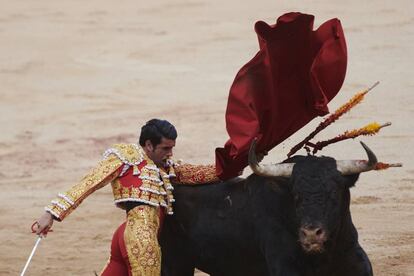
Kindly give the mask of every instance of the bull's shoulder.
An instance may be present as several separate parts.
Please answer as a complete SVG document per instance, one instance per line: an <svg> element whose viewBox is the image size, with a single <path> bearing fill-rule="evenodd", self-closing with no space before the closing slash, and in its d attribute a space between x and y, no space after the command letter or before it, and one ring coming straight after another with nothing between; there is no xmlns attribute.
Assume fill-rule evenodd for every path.
<svg viewBox="0 0 414 276"><path fill-rule="evenodd" d="M221 181L221 180L203 185L182 185L178 183L173 184L174 188L174 194L181 195L189 195L203 197L212 197L227 193L230 191L242 190L246 185L246 179L239 177L238 177L225 181Z"/></svg>

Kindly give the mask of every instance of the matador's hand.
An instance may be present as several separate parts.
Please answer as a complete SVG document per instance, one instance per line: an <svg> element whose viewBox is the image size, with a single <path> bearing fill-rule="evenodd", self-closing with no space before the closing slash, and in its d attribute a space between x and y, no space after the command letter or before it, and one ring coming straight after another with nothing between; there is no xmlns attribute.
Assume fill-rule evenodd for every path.
<svg viewBox="0 0 414 276"><path fill-rule="evenodd" d="M53 224L53 217L50 213L46 212L36 221L36 223L37 229L32 229L35 230L37 235L41 235L46 236Z"/></svg>

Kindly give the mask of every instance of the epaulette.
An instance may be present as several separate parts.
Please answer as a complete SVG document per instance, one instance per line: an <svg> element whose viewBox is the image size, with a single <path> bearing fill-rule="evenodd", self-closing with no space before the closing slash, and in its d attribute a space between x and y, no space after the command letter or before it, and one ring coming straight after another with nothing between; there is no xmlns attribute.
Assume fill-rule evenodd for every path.
<svg viewBox="0 0 414 276"><path fill-rule="evenodd" d="M142 152L140 148L137 144L115 144L110 148L108 149L104 152L103 157L104 159L108 158L109 155L113 154L117 156L123 163L130 166L139 165L144 159L143 153Z"/></svg>

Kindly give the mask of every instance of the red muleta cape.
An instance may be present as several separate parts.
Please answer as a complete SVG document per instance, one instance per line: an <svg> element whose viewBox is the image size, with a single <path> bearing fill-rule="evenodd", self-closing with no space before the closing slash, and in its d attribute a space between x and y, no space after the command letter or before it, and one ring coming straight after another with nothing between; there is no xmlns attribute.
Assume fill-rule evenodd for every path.
<svg viewBox="0 0 414 276"><path fill-rule="evenodd" d="M346 74L347 58L346 42L339 19L331 19L320 26L317 30L313 31L314 16L300 13L288 13L279 17L275 25L269 25L264 22L260 21L255 24L255 30L258 36L260 49L254 58L241 68L237 74L230 90L226 114L226 127L230 138L223 148L216 148L216 171L218 176L224 180L238 175L248 164L247 157L250 144L253 138L258 137L257 148L258 152L267 151L276 146L316 117L325 115L329 112L327 104L338 92L342 85Z"/></svg>

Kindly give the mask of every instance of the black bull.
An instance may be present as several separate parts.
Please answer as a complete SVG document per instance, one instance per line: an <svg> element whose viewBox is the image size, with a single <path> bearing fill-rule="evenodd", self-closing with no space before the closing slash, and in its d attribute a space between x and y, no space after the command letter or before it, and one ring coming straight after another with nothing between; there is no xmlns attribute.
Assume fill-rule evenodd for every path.
<svg viewBox="0 0 414 276"><path fill-rule="evenodd" d="M175 186L174 195L176 199L173 216L166 218L160 238L162 253L162 276L185 276L194 274L195 267L213 276L223 276L300 275L354 275L372 275L371 264L366 254L359 244L357 231L353 225L349 208L350 202L350 189L357 181L359 174L344 176L337 170L335 160L328 157L295 157L293 171L291 177L266 177L253 174L244 180L240 178L216 184L196 186Z"/></svg>

